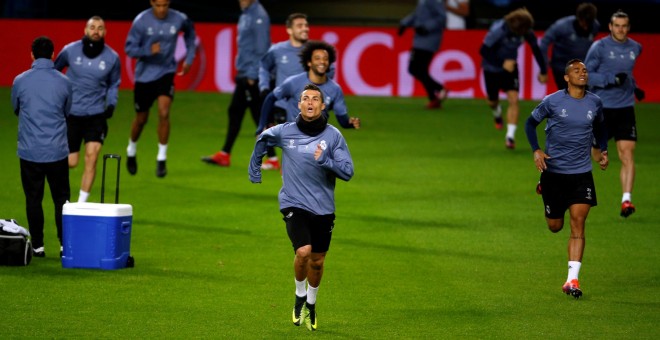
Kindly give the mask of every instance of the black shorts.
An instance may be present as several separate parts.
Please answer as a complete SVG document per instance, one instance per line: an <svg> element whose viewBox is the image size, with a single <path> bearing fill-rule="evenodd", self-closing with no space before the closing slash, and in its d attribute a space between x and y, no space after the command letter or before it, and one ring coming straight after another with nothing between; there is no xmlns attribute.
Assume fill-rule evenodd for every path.
<svg viewBox="0 0 660 340"><path fill-rule="evenodd" d="M67 133L69 149L69 153L79 152L83 141L86 143L93 142L98 142L102 144L107 136L108 129L107 120L103 114L95 114L97 115L85 116L79 116L69 115L67 118Z"/></svg>
<svg viewBox="0 0 660 340"><path fill-rule="evenodd" d="M150 82L136 82L134 90L134 103L136 112L146 112L149 110L153 103L159 96L164 95L174 99L174 73L169 73L154 81Z"/></svg>
<svg viewBox="0 0 660 340"><path fill-rule="evenodd" d="M597 201L596 192L592 174L593 173L589 172L578 174L561 174L544 171L541 175L542 196L545 210L545 217L552 219L556 219L563 218L566 210L573 204L588 204L592 206L597 206Z"/></svg>
<svg viewBox="0 0 660 340"><path fill-rule="evenodd" d="M311 244L313 253L323 253L328 251L330 245L335 216L334 214L324 215L316 215L308 211L301 209L300 208L285 208L281 210L285 222L288 235L293 247L294 251L303 246Z"/></svg>
<svg viewBox="0 0 660 340"><path fill-rule="evenodd" d="M608 139L613 137L616 141L622 140L637 141L636 122L634 107L630 105L630 107L611 109L603 108L603 111L605 119L605 124L607 128Z"/></svg>
<svg viewBox="0 0 660 340"><path fill-rule="evenodd" d="M487 96L490 101L497 101L499 98L499 91L501 90L505 92L512 90L519 91L519 73L516 65L516 67L513 72L492 72L484 71L484 76Z"/></svg>

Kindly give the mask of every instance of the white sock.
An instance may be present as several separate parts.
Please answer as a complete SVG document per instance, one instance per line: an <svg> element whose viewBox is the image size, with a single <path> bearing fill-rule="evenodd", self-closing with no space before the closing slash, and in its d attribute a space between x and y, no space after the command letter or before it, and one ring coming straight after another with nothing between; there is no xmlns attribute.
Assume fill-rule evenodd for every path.
<svg viewBox="0 0 660 340"><path fill-rule="evenodd" d="M314 305L316 301L317 291L318 291L318 287L313 287L310 285L309 284L307 291L307 299L305 303Z"/></svg>
<svg viewBox="0 0 660 340"><path fill-rule="evenodd" d="M79 197L78 202L86 202L89 196L89 192L86 192L81 189L79 192Z"/></svg>
<svg viewBox="0 0 660 340"><path fill-rule="evenodd" d="M159 142L158 147L158 152L157 159L158 161L162 161L166 160L167 146L167 144L160 144Z"/></svg>
<svg viewBox="0 0 660 340"><path fill-rule="evenodd" d="M628 192L624 192L622 198L622 203L626 201L631 201L631 193Z"/></svg>
<svg viewBox="0 0 660 340"><path fill-rule="evenodd" d="M517 127L517 125L515 124L507 124L507 130L506 137L508 138L515 139L515 134Z"/></svg>
<svg viewBox="0 0 660 340"><path fill-rule="evenodd" d="M306 294L306 280L300 281L294 278L295 282L296 290L296 296L301 297L305 296Z"/></svg>
<svg viewBox="0 0 660 340"><path fill-rule="evenodd" d="M500 105L498 103L498 106L492 112L494 117L497 118L501 117L502 113L502 109Z"/></svg>
<svg viewBox="0 0 660 340"><path fill-rule="evenodd" d="M567 282L569 282L574 279L578 279L578 277L581 265L581 262L575 261L568 261L568 273Z"/></svg>
<svg viewBox="0 0 660 340"><path fill-rule="evenodd" d="M127 156L132 157L136 156L137 142L133 142L129 137L129 141L127 149Z"/></svg>

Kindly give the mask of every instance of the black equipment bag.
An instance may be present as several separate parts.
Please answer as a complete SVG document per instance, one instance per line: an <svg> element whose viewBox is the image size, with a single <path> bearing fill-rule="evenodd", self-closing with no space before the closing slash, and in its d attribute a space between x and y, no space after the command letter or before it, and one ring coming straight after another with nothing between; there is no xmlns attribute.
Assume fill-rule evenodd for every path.
<svg viewBox="0 0 660 340"><path fill-rule="evenodd" d="M24 228L20 227L16 221L12 219L13 220L0 220L0 265L11 266L26 266L31 262L33 249L29 238L26 234L27 232ZM19 232L22 228L23 233Z"/></svg>

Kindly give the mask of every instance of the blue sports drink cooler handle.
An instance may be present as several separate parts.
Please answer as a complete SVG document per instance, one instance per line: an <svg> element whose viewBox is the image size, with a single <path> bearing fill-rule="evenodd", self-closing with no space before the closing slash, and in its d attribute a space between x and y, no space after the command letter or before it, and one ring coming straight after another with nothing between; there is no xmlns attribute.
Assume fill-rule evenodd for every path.
<svg viewBox="0 0 660 340"><path fill-rule="evenodd" d="M102 183L101 192L101 198L100 203L104 203L105 182L106 164L106 159L111 158L117 159L117 177L116 184L115 203L118 204L119 192L120 165L121 160L121 156L116 154L105 154L103 157Z"/></svg>
<svg viewBox="0 0 660 340"><path fill-rule="evenodd" d="M131 222L127 221L123 221L121 227L121 232L124 234L129 234L131 230Z"/></svg>

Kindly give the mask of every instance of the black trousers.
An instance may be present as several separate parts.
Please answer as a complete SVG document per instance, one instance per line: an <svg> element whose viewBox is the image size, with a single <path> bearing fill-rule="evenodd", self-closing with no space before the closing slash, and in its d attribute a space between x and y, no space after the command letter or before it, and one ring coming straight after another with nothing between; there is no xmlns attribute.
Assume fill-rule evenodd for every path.
<svg viewBox="0 0 660 340"><path fill-rule="evenodd" d="M68 157L59 161L44 163L33 162L21 159L20 162L21 180L26 202L26 209L28 224L32 242L34 248L38 248L44 246L44 214L42 206L45 184L47 179L55 209L55 220L57 231L57 235L61 246L62 242L62 214L63 206L70 198Z"/></svg>
<svg viewBox="0 0 660 340"><path fill-rule="evenodd" d="M257 79L252 85L248 85L248 78L242 77L235 77L236 86L228 109L229 119L229 125L227 134L222 151L230 153L237 138L245 115L245 111L249 108L253 120L255 124L255 130L259 123L261 113L262 103L260 96ZM269 147L268 154L269 157L275 154L273 149Z"/></svg>
<svg viewBox="0 0 660 340"><path fill-rule="evenodd" d="M433 100L436 99L436 92L441 91L444 87L443 85L435 81L429 74L429 67L434 55L433 52L417 49L412 49L409 61L408 72L421 82L427 93L429 100Z"/></svg>

